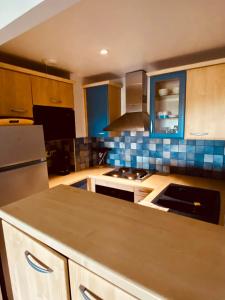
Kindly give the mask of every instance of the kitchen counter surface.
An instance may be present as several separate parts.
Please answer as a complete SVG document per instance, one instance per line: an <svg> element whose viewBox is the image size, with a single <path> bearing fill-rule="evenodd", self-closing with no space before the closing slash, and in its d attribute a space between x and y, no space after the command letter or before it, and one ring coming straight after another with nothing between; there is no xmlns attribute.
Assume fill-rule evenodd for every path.
<svg viewBox="0 0 225 300"><path fill-rule="evenodd" d="M91 176L92 178L101 179L105 181L111 181L116 182L120 184L127 185L133 185L141 187L145 187L153 190L148 195L143 201L139 202L139 204L150 207L159 209L165 211L169 210L165 208L160 208L154 204L152 202L157 195L171 183L173 183L203 188L207 189L218 190L220 193L221 200L220 219L219 223L224 226L225 202L225 180L210 179L198 177L191 176L187 176L175 174L162 175L154 174L145 180L141 182L129 181L131 180L117 178L101 175L95 176Z"/></svg>
<svg viewBox="0 0 225 300"><path fill-rule="evenodd" d="M73 188L68 186L61 185L46 191L34 195L1 208L0 213L1 218L54 249L112 283L140 299L180 299L184 300L191 299L225 299L225 231L224 227L211 224L149 208L106 196ZM159 183L160 176L156 175L150 178L152 187L162 188L163 184L169 183L170 179L164 179L164 183Z"/></svg>
<svg viewBox="0 0 225 300"><path fill-rule="evenodd" d="M49 187L51 188L61 184L69 185L76 182L86 178L99 179L106 181L110 181L116 183L130 186L131 185L148 188L152 190L150 194L142 201L138 204L158 209L166 212L168 209L154 205L152 202L157 195L168 185L171 183L181 184L215 190L219 190L221 198L220 221L219 220L220 225L224 225L225 205L225 180L210 179L198 177L173 174L160 175L156 174L149 177L145 180L141 182L138 182L125 179L117 178L106 176L103 174L113 170L113 168L107 167L103 167L99 168L97 167L75 172L73 172L68 175L64 176L54 176L50 177L49 183Z"/></svg>
<svg viewBox="0 0 225 300"><path fill-rule="evenodd" d="M114 169L113 168L107 167L94 167L92 168L91 168L75 172L71 172L70 174L64 176L54 175L50 175L49 178L49 188L51 188L61 184L70 185L74 183L89 177L92 176L101 175L110 171Z"/></svg>

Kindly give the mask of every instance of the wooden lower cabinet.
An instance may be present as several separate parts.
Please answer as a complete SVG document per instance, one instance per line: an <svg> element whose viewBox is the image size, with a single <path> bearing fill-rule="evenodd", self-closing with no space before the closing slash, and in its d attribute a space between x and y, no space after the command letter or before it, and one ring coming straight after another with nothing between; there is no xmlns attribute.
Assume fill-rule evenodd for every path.
<svg viewBox="0 0 225 300"><path fill-rule="evenodd" d="M119 288L81 266L70 260L69 261L69 268L70 280L71 292L72 300L132 300L137 299L127 293Z"/></svg>
<svg viewBox="0 0 225 300"><path fill-rule="evenodd" d="M69 300L70 298L68 272L67 263L67 259L55 251L33 239L7 223L3 221L3 230L9 268L14 300Z"/></svg>

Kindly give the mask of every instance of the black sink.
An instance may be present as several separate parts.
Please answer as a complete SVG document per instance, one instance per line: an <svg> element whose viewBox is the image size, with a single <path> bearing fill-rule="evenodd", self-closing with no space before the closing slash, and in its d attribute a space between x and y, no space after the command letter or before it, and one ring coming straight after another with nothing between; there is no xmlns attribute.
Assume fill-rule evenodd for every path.
<svg viewBox="0 0 225 300"><path fill-rule="evenodd" d="M153 201L154 204L167 208L172 212L180 214L186 216L198 219L212 223L217 224L219 223L220 205L220 193L217 191L199 188L181 185L175 184L171 184L165 188Z"/></svg>

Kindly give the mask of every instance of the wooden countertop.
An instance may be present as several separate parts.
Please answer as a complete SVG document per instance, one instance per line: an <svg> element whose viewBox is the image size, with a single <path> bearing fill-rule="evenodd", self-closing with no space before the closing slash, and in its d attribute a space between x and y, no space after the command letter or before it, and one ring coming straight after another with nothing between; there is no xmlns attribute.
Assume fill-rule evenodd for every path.
<svg viewBox="0 0 225 300"><path fill-rule="evenodd" d="M1 208L0 217L30 235L121 288L141 299L180 299L184 300L191 299L225 299L225 234L224 227L203 222L173 214L163 212L106 196L61 185L44 192L34 195ZM157 181L162 177L156 175L151 177L155 185L161 188L163 184Z"/></svg>
<svg viewBox="0 0 225 300"><path fill-rule="evenodd" d="M50 175L49 178L49 188L51 188L61 184L70 185L73 183L77 182L86 178L93 176L101 175L112 170L113 170L113 168L107 167L95 167L91 168L75 172L71 172L70 174L64 176L54 175Z"/></svg>

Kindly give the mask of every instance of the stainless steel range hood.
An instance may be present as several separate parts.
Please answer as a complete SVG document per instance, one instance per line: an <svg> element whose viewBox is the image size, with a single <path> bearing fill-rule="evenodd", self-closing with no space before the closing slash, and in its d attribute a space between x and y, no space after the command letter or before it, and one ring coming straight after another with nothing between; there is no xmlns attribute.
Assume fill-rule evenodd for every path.
<svg viewBox="0 0 225 300"><path fill-rule="evenodd" d="M131 72L126 74L126 113L119 118L114 121L105 128L103 129L106 131L149 131L149 116L147 112L147 77L145 71L140 71Z"/></svg>

